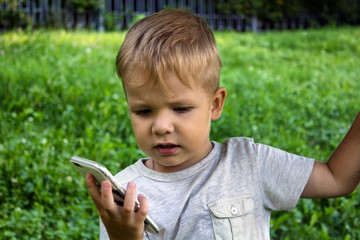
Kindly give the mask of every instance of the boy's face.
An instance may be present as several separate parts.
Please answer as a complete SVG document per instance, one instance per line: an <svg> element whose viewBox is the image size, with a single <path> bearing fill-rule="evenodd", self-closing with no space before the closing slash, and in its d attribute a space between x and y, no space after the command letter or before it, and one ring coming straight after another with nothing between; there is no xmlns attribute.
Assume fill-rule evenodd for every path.
<svg viewBox="0 0 360 240"><path fill-rule="evenodd" d="M137 143L140 149L154 160L155 165L152 167L152 161L147 161L146 165L160 172L175 172L186 168L196 163L206 156L212 150L212 145L209 139L211 120L216 119L221 115L214 113L214 107L219 99L215 100L217 95L219 95L218 91L212 96L199 86L192 89L182 84L175 74L170 73L165 76L169 92L164 91L158 84L147 83L143 84L143 79L132 80L134 84L124 84L127 97L129 111L133 129ZM225 100L226 93L224 88L225 94L222 95ZM220 114L222 109L222 104L221 106Z"/></svg>

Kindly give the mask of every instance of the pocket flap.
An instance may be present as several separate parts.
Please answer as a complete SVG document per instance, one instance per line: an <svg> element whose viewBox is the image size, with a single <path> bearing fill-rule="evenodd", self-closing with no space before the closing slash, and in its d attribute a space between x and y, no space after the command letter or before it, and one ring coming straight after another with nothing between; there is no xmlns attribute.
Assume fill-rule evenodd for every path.
<svg viewBox="0 0 360 240"><path fill-rule="evenodd" d="M240 216L245 215L253 211L254 207L254 202L251 196L249 195L243 195L237 197L231 198L221 199L214 202L208 204L208 206L211 212L218 218L227 218L236 217Z"/></svg>

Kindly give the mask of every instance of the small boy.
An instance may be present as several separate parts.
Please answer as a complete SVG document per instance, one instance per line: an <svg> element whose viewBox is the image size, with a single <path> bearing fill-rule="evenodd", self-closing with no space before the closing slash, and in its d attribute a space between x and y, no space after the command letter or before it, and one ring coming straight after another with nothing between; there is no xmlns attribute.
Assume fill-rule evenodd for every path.
<svg viewBox="0 0 360 240"><path fill-rule="evenodd" d="M360 113L356 118L348 133L327 163L319 162L264 145L255 143L250 138L230 138L222 144L209 140L211 121L220 118L227 92L225 88L219 87L219 78L221 62L214 37L205 20L183 10L164 10L147 17L134 24L129 30L117 56L116 63L118 74L122 81L127 100L129 113L135 137L139 148L150 157L142 159L117 174L116 178L124 186L128 185L123 207L117 206L113 201L110 183L106 180L102 184L102 193L98 189L91 174L87 175L87 186L101 218L99 239L269 239L269 223L271 210L288 210L294 208L299 198L324 198L344 196L355 190L360 180ZM148 214L161 227L158 235L144 232L144 220ZM134 213L134 204L137 192L140 208Z"/></svg>

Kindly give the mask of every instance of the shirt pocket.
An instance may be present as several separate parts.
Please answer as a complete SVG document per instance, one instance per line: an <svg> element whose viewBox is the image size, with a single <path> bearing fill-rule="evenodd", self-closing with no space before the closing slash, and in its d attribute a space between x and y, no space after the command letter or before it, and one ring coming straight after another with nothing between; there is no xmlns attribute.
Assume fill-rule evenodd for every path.
<svg viewBox="0 0 360 240"><path fill-rule="evenodd" d="M218 240L257 239L257 234L255 226L254 213L254 201L250 195L242 195L237 197L222 199L218 200L214 202L208 204L209 210L210 208L213 227L216 240Z"/></svg>

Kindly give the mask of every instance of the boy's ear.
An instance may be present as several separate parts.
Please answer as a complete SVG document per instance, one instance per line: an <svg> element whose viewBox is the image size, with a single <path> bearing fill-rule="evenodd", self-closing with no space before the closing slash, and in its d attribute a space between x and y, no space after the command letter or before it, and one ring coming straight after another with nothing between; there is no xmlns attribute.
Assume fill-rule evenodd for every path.
<svg viewBox="0 0 360 240"><path fill-rule="evenodd" d="M211 120L216 120L219 118L220 118L223 108L227 93L226 89L223 87L221 87L216 90L213 97L212 103L211 116Z"/></svg>

